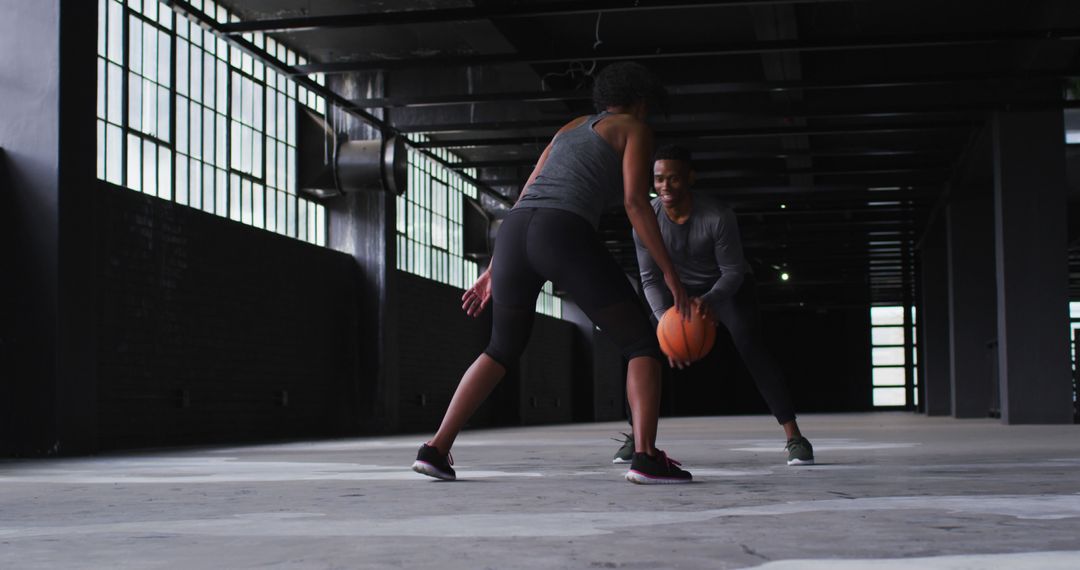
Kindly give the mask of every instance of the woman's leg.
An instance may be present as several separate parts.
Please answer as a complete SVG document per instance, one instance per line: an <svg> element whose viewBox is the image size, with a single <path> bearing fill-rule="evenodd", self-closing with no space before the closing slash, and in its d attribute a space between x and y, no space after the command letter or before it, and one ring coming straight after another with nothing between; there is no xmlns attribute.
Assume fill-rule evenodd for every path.
<svg viewBox="0 0 1080 570"><path fill-rule="evenodd" d="M466 371L455 392L437 432L428 444L445 454L450 450L457 436L467 421L475 412L506 373L506 369L487 354L481 354Z"/></svg>
<svg viewBox="0 0 1080 570"><path fill-rule="evenodd" d="M499 229L492 272L492 305L493 317L491 337L488 346L466 371L457 387L437 432L429 443L442 454L448 453L460 431L506 373L507 369L515 365L528 340L534 319L536 300L544 281L532 268L525 253L525 238L535 210L520 210L510 214Z"/></svg>
<svg viewBox="0 0 1080 570"><path fill-rule="evenodd" d="M660 361L653 357L642 356L629 360L626 383L626 391L631 411L631 420L636 452L654 455L658 423L661 388L660 376L661 370Z"/></svg>
<svg viewBox="0 0 1080 570"><path fill-rule="evenodd" d="M582 219L572 214L555 210L538 212L530 231L537 239L530 239L528 246L529 256L538 273L550 279L569 294L582 310L603 333L613 340L629 363L627 373L627 394L630 404L636 451L654 455L660 395L660 353L654 330L626 275L596 236L594 230Z"/></svg>

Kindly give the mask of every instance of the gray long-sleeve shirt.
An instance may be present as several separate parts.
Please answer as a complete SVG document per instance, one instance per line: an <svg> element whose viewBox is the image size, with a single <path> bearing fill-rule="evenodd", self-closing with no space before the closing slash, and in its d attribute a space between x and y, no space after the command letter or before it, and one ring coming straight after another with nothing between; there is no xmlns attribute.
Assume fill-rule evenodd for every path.
<svg viewBox="0 0 1080 570"><path fill-rule="evenodd" d="M664 210L658 197L652 201L663 239L681 280L689 295L702 297L711 307L735 295L749 270L743 255L741 240L735 214L730 207L707 196L692 193L693 206L689 218L682 224L673 223ZM663 275L635 231L634 238L644 292L654 316L658 319L674 303L664 280Z"/></svg>

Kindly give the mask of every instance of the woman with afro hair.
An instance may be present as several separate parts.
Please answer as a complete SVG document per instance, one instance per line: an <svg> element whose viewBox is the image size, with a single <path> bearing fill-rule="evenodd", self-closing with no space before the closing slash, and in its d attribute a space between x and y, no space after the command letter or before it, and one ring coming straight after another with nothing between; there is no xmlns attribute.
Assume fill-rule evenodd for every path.
<svg viewBox="0 0 1080 570"><path fill-rule="evenodd" d="M517 202L499 228L491 264L463 296L463 311L476 318L490 304L494 305L490 344L466 371L433 438L420 447L413 470L443 480L456 479L449 451L462 427L524 351L533 323L536 299L546 280L567 293L582 310L619 348L628 361L626 385L633 421L635 451L626 480L646 484L690 482L692 476L655 447L660 397L661 359L655 333L628 279L597 236L596 229L605 206L620 199L632 226L661 270L679 313L689 315L689 301L664 244L648 195L651 181L653 135L644 118L663 104L666 92L654 75L640 64L625 62L606 66L596 77L593 94L597 114L574 118L559 129L540 157Z"/></svg>

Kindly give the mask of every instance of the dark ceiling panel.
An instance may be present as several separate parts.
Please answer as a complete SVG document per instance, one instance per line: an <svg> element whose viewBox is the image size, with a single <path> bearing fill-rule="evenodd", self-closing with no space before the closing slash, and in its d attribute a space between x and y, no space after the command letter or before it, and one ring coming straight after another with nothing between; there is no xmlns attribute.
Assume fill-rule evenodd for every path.
<svg viewBox="0 0 1080 570"><path fill-rule="evenodd" d="M880 302L898 301L911 286L913 248L969 145L995 109L1075 107L1060 98L1062 78L1080 74L1080 2L1073 0L932 0L659 2L654 0L475 0L345 1L225 0L245 20L227 27L230 32L265 30L307 56L312 65L291 72L328 71L331 89L357 74L382 73L384 90L361 100L332 97L347 113L383 116L383 128L430 134L430 148L448 148L494 192L515 196L555 129L575 116L591 112L589 93L594 73L607 62L630 58L641 60L671 87L670 113L653 121L658 142L685 144L697 156L701 189L735 205L753 264L769 272L782 265L798 277L791 283L763 282L763 298L777 306L839 306L858 296ZM636 266L625 217L614 214L602 227L604 237L629 272Z"/></svg>

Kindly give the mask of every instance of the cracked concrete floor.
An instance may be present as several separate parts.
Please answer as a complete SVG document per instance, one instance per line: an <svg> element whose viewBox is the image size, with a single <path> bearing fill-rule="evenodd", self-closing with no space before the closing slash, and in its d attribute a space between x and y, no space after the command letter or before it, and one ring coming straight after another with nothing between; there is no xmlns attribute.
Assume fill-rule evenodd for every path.
<svg viewBox="0 0 1080 570"><path fill-rule="evenodd" d="M799 421L816 448L817 466L786 467L781 430L766 416L663 419L659 444L695 474L694 485L638 487L621 480L626 467L609 463L623 423L584 424L467 431L454 450L460 482L433 481L408 471L421 435L115 454L87 458L0 462L0 568L242 568L267 566L301 568L862 568L873 562L879 568L1080 568L1080 426L1003 426L992 420L955 420L898 413L807 415Z"/></svg>

